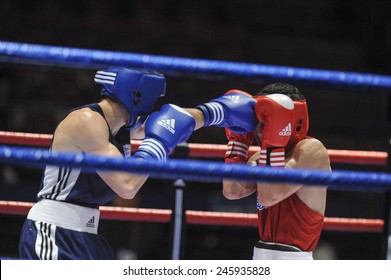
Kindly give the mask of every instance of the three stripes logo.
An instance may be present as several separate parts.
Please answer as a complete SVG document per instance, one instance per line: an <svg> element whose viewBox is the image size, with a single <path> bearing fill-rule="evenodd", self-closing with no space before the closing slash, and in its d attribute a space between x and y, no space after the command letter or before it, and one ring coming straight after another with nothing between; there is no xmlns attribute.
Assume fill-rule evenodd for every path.
<svg viewBox="0 0 391 280"><path fill-rule="evenodd" d="M114 85L114 84L117 74L112 72L102 71L97 71L97 72L94 78L94 81L99 84L105 84Z"/></svg>
<svg viewBox="0 0 391 280"><path fill-rule="evenodd" d="M237 103L239 102L240 96L238 95L227 95L222 97L225 98L229 99L234 102Z"/></svg>
<svg viewBox="0 0 391 280"><path fill-rule="evenodd" d="M175 134L175 119L166 119L164 120L160 120L156 123L159 125L163 127L169 131L173 134Z"/></svg>
<svg viewBox="0 0 391 280"><path fill-rule="evenodd" d="M291 136L292 132L291 123L289 123L286 127L279 132L279 135L282 136Z"/></svg>
<svg viewBox="0 0 391 280"><path fill-rule="evenodd" d="M95 216L94 216L86 223L86 227L94 228L95 226Z"/></svg>
<svg viewBox="0 0 391 280"><path fill-rule="evenodd" d="M227 157L233 156L236 157L242 157L246 159L248 154L249 146L243 143L236 141L229 141L225 155Z"/></svg>

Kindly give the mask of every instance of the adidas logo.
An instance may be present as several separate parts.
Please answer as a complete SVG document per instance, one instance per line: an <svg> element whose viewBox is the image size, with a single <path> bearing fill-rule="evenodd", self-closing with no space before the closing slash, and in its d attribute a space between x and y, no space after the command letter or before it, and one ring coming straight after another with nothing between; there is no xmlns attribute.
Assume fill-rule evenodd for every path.
<svg viewBox="0 0 391 280"><path fill-rule="evenodd" d="M279 132L279 135L282 136L291 136L292 133L291 124L290 122L283 130Z"/></svg>
<svg viewBox="0 0 391 280"><path fill-rule="evenodd" d="M165 128L173 134L175 134L175 119L167 119L163 120L160 120L156 123L159 125Z"/></svg>
<svg viewBox="0 0 391 280"><path fill-rule="evenodd" d="M232 95L226 95L228 96L224 96L222 97L227 98L236 103L238 103L240 98L240 96Z"/></svg>
<svg viewBox="0 0 391 280"><path fill-rule="evenodd" d="M86 227L94 228L95 226L95 217L94 216L86 223Z"/></svg>

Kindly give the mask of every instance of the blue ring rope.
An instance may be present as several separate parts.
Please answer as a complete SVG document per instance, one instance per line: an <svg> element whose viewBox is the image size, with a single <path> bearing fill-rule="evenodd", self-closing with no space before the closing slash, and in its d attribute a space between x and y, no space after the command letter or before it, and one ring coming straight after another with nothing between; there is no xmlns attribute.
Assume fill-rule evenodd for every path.
<svg viewBox="0 0 391 280"><path fill-rule="evenodd" d="M391 191L391 174L386 173L368 172L336 171L331 172L312 170L307 170L255 167L251 167L244 164L225 164L220 162L216 162L193 160L181 160L171 159L165 162L135 160L132 158L119 158L77 153L52 153L46 149L23 148L8 146L0 146L0 162L22 165L30 167L42 167L46 165L67 166L78 168L83 168L92 173L95 169L109 171L123 171L141 174L148 174L152 177L166 179L176 179L180 178L192 181L215 182L220 182L223 178L240 180L245 181L259 181L275 183L286 183L322 186L328 186L329 188L343 190L358 190L380 192Z"/></svg>
<svg viewBox="0 0 391 280"><path fill-rule="evenodd" d="M391 89L391 77L383 75L315 69L247 63L211 60L205 59L190 58L122 52L54 46L12 42L0 41L0 61L39 64L46 64L60 66L90 68L94 69L104 67L111 65L118 65L136 68L140 68L160 71L166 75L171 74L181 75L186 74L190 74L194 77L204 77L215 78L231 76L238 76L244 78L249 78L259 82L269 78L319 83L343 86L348 89L355 88L362 90L368 89L386 92Z"/></svg>

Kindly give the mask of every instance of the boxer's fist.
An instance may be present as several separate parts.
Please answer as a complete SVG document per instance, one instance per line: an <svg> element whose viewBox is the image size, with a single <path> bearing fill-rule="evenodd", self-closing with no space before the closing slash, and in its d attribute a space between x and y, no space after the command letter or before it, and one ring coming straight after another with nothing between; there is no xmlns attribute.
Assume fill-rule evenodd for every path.
<svg viewBox="0 0 391 280"><path fill-rule="evenodd" d="M232 131L238 133L246 133L251 132L255 129L257 122L254 112L254 107L256 102L251 95L243 91L237 90L230 90L225 95L195 107L199 109L203 112L205 118L205 122L204 126L209 126L214 125L220 127L227 127Z"/></svg>
<svg viewBox="0 0 391 280"><path fill-rule="evenodd" d="M225 156L225 163L246 163L247 159L249 148L253 142L254 138L254 133L250 133L240 134L233 132L227 128L225 128L225 131L228 142L226 151Z"/></svg>
<svg viewBox="0 0 391 280"><path fill-rule="evenodd" d="M171 104L167 104L162 107L160 111L152 113L145 124L145 137L135 154L135 157L145 159L150 158L157 159L161 161L164 161L177 145L187 140L191 135L194 130L195 124L195 120L192 115L176 105Z"/></svg>

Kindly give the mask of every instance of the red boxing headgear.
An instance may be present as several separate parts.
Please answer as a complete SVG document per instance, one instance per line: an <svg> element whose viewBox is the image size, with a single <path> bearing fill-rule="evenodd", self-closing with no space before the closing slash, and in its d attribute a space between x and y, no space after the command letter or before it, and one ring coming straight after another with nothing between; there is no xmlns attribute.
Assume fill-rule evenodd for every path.
<svg viewBox="0 0 391 280"><path fill-rule="evenodd" d="M305 100L297 100L293 101L294 105L294 116L295 114L294 120L292 123L292 133L288 143L286 146L287 151L300 141L306 138L309 128L309 120L307 104ZM259 145L261 140L260 138L261 132L260 130L264 128L258 126L255 132L255 137ZM258 100L257 96L253 97Z"/></svg>
<svg viewBox="0 0 391 280"><path fill-rule="evenodd" d="M297 143L302 140L306 138L308 132L309 126L309 120L307 104L305 100L301 100L299 101L293 101L294 105L295 119L293 124L292 125L292 134L290 139L286 148L289 149L295 145Z"/></svg>

